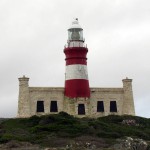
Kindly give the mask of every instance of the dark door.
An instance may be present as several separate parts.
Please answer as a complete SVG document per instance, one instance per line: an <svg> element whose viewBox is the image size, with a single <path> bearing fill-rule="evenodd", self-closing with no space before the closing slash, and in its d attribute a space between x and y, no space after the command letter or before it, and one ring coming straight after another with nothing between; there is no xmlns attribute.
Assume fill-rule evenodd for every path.
<svg viewBox="0 0 150 150"><path fill-rule="evenodd" d="M104 112L104 105L103 101L97 101L97 112Z"/></svg>
<svg viewBox="0 0 150 150"><path fill-rule="evenodd" d="M37 101L37 112L44 112L44 101Z"/></svg>
<svg viewBox="0 0 150 150"><path fill-rule="evenodd" d="M85 108L84 104L79 104L78 107L78 115L85 115Z"/></svg>
<svg viewBox="0 0 150 150"><path fill-rule="evenodd" d="M117 112L117 106L116 101L110 101L110 112Z"/></svg>
<svg viewBox="0 0 150 150"><path fill-rule="evenodd" d="M57 101L51 101L50 110L50 112L58 112L58 110Z"/></svg>

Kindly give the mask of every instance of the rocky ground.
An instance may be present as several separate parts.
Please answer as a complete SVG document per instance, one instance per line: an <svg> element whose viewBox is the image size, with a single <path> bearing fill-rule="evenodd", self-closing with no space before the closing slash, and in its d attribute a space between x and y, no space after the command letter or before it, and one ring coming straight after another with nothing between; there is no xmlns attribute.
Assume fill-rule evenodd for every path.
<svg viewBox="0 0 150 150"><path fill-rule="evenodd" d="M12 140L12 141L7 142L9 143L1 144L0 146L0 150L40 150L40 147L38 145L34 145L28 142L20 142Z"/></svg>
<svg viewBox="0 0 150 150"><path fill-rule="evenodd" d="M100 141L90 141L80 140L80 141L76 139L69 144L63 147L48 148L40 147L39 145L35 145L28 142L19 142L14 140L7 142L9 143L1 144L0 146L0 150L150 150L150 148L147 142L141 139L134 139L130 137L128 137L124 139L117 139L115 144L114 144L111 146L106 145L104 140L101 139ZM85 138L86 140L86 137Z"/></svg>
<svg viewBox="0 0 150 150"><path fill-rule="evenodd" d="M45 147L40 147L42 146L32 144L28 142L21 142L13 140L10 141L4 144L1 144L0 146L0 150L101 150L109 146L106 142L106 141L100 138L86 136L83 136L72 139L64 138L65 139L59 138L55 138L50 140L49 142L50 142L52 146L51 148Z"/></svg>

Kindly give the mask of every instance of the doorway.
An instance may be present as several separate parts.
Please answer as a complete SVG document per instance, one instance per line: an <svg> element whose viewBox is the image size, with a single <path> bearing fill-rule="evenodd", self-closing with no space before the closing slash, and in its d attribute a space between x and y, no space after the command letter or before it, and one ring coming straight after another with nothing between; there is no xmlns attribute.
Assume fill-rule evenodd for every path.
<svg viewBox="0 0 150 150"><path fill-rule="evenodd" d="M79 104L78 107L78 115L85 115L85 108L84 104Z"/></svg>

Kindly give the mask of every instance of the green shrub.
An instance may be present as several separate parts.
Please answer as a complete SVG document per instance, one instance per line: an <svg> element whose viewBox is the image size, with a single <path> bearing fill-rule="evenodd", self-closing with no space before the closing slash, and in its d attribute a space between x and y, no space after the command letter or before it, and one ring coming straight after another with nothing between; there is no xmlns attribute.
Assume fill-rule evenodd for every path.
<svg viewBox="0 0 150 150"><path fill-rule="evenodd" d="M56 117L51 115L45 115L47 116L42 116L40 122L39 120L39 125L44 125L54 123L56 122Z"/></svg>
<svg viewBox="0 0 150 150"><path fill-rule="evenodd" d="M102 131L98 133L97 132L97 136L103 138L101 137L106 138L120 138L121 136L119 133L115 132L108 132Z"/></svg>
<svg viewBox="0 0 150 150"><path fill-rule="evenodd" d="M60 114L57 114L63 117L70 118L74 118L74 117L65 112L62 111L58 113Z"/></svg>
<svg viewBox="0 0 150 150"><path fill-rule="evenodd" d="M108 123L116 123L114 124L118 123L117 124L122 122L123 121L123 117L118 115L111 115L107 116L98 118L98 120Z"/></svg>
<svg viewBox="0 0 150 150"><path fill-rule="evenodd" d="M28 126L34 126L38 124L41 118L38 116L35 115L31 117L28 119Z"/></svg>
<svg viewBox="0 0 150 150"><path fill-rule="evenodd" d="M142 131L136 131L135 133L135 137L136 135L139 139L140 138L148 140L150 139L150 134L148 134Z"/></svg>
<svg viewBox="0 0 150 150"><path fill-rule="evenodd" d="M0 139L1 144L2 143L7 142L15 138L14 137L13 135L9 133L6 133L2 135Z"/></svg>
<svg viewBox="0 0 150 150"><path fill-rule="evenodd" d="M47 140L51 137L61 137L66 138L64 137L72 138L82 136L89 136L106 138L110 139L114 139L126 136L128 136L140 138L148 140L150 140L150 119L142 118L143 117L125 116L118 116L112 115L95 119L93 118L76 118L64 112L60 112L59 114L55 114L40 116L41 117L35 116L33 116L29 118L22 118L10 119L5 121L0 124L0 142L2 143L11 140L28 141L34 143L42 143L42 141L46 141ZM129 126L131 125L122 124L122 120L129 120L127 119L136 120L136 123L139 123L139 126Z"/></svg>

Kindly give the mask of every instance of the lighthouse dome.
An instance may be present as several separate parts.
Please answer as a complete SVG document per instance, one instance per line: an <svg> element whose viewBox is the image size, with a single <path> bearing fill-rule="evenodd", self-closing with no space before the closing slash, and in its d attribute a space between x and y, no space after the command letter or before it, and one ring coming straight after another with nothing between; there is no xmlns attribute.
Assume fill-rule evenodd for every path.
<svg viewBox="0 0 150 150"><path fill-rule="evenodd" d="M68 41L72 42L73 41L83 41L81 42L85 41L83 39L83 30L79 24L78 19L77 17L76 19L74 19L69 29L68 30Z"/></svg>
<svg viewBox="0 0 150 150"><path fill-rule="evenodd" d="M68 30L69 30L73 29L78 28L82 30L82 29L78 21L78 18L75 18L72 22L72 23Z"/></svg>

